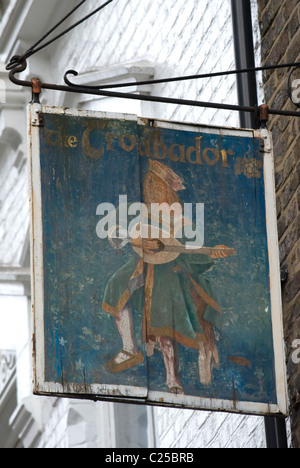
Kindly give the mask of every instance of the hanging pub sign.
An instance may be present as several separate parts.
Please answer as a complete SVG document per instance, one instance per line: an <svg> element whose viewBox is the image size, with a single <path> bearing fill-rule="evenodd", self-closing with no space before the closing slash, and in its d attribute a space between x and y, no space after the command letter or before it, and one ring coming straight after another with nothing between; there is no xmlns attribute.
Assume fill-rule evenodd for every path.
<svg viewBox="0 0 300 468"><path fill-rule="evenodd" d="M286 389L272 149L268 131L237 130L150 120L129 115L107 114L42 107L35 104L30 107L30 143L34 333L34 392L38 394L163 405L189 408L258 414L286 414Z"/></svg>

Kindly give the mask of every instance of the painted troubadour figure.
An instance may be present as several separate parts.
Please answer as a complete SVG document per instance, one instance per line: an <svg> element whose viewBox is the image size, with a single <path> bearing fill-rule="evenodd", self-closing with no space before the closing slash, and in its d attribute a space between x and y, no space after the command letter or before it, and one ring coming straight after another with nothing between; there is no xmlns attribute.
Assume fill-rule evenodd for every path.
<svg viewBox="0 0 300 468"><path fill-rule="evenodd" d="M145 178L143 188L145 205L148 209L139 225L140 235L131 239L132 247L139 254L134 256L112 276L107 285L102 304L103 310L113 315L123 343L123 349L106 364L106 370L111 373L119 373L141 364L145 360L142 351L137 347L134 330L134 313L142 314L142 334L149 357L153 355L156 345L161 351L165 368L168 393L184 394L179 375L178 344L198 350L199 379L202 384L209 385L212 379L212 368L220 366L215 336L215 329L220 330L223 315L210 281L203 274L214 265L214 258L223 258L232 254L232 250L224 246L218 246L214 249L185 249L187 240L184 236L180 237L180 243L175 234L183 231L183 226L192 222L184 218L180 209L176 213L176 207L181 208L178 192L185 189L183 182L171 169L159 162L150 160L150 166ZM166 210L172 205L171 214L169 209L169 226L162 226L161 217L155 221L150 207L154 204L159 204ZM154 229L150 235L143 235L143 226L152 226L157 222L157 235ZM168 239L162 238L161 232L169 230Z"/></svg>

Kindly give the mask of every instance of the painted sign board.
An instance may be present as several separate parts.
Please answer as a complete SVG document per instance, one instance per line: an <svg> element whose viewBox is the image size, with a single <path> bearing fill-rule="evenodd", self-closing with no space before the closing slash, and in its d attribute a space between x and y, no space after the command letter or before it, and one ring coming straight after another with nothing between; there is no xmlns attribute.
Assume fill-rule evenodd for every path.
<svg viewBox="0 0 300 468"><path fill-rule="evenodd" d="M29 109L32 228L32 255L34 327L34 392L38 394L163 405L178 407L258 414L286 414L286 383L281 308L280 281L271 136L267 131L237 130L144 119L129 115L107 114L43 107L34 103Z"/></svg>

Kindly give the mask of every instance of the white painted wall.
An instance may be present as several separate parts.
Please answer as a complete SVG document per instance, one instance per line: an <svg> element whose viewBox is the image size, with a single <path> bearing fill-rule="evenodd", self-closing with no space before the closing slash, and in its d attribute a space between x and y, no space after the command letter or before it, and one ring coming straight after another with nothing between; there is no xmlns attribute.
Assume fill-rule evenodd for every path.
<svg viewBox="0 0 300 468"><path fill-rule="evenodd" d="M61 82L66 69L77 69L83 76L80 82L91 82L96 74L102 82L109 79L120 80L128 79L128 70L138 64L139 73L146 62L147 74L153 74L155 78L179 76L231 69L235 68L231 24L230 0L152 0L115 0L115 2L53 46L30 61L30 76L35 72L45 81ZM22 350L29 349L30 343L26 325L25 298L11 297L0 298L0 348L8 346L18 350L18 369L24 369L18 376L18 386L20 390L20 404L25 401L27 406L34 416L40 434L34 446L42 448L96 447L137 446L147 439L149 446L167 448L228 447L265 447L263 418L160 408L149 410L132 407L126 410L117 405L32 397L28 382L30 359L24 364ZM238 113L159 104L146 104L130 101L122 101L107 99L91 99L90 97L49 92L43 92L42 102L51 105L65 105L90 109L135 113L148 117L227 126L238 126ZM0 198L10 180L15 180L0 206L0 237L9 239L10 243L0 245L0 263L13 263L14 256L20 247L19 231L28 225L27 192L20 188L26 186L27 177L24 170L14 179L15 152L5 163L7 176L0 187ZM40 30L45 31L54 21L54 17L49 15L49 2L38 0L18 0L17 5L20 12L18 18L12 17L10 34L7 29L0 40L0 56L5 62L13 51L23 50L40 37ZM148 90L151 94L197 100L237 104L236 88L234 76L220 79L190 81L173 84L157 85ZM136 430L134 437L123 437L115 424L116 420L126 422L128 418L139 422L140 438ZM72 0L50 4L57 17L73 6ZM99 1L91 0L73 16L72 22L99 5ZM23 221L22 226L13 235L15 223L18 219ZM0 180L4 173L3 165L0 152ZM0 123L4 112L0 102ZM10 211L4 208L10 198ZM16 120L15 127L21 128ZM24 127L21 132L25 139Z"/></svg>

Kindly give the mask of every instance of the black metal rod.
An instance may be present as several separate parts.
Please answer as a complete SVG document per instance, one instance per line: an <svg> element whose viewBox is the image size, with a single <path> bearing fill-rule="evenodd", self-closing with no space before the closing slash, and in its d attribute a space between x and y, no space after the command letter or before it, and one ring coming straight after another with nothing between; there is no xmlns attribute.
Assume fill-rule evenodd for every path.
<svg viewBox="0 0 300 468"><path fill-rule="evenodd" d="M75 87L58 85L46 83L41 83L41 89L76 93L79 94L86 94L98 96L122 98L142 101L163 103L167 104L182 105L196 107L219 109L223 110L253 113L256 115L259 113L259 108L255 106L245 106L226 104L206 102L201 101L187 100L157 96L108 91L106 90L96 90L92 88L90 89L84 86L83 87L77 86ZM32 88L32 81L24 81L16 78L15 74L23 72L26 68L26 61L24 60L22 64L10 71L9 77L12 82L17 85ZM273 109L269 109L269 114L287 116L300 117L300 112L286 111Z"/></svg>
<svg viewBox="0 0 300 468"><path fill-rule="evenodd" d="M265 424L265 429L267 448L270 449L288 449L287 437L286 426L284 418L281 418L268 416L264 418Z"/></svg>
<svg viewBox="0 0 300 468"><path fill-rule="evenodd" d="M55 90L83 94L87 94L108 97L112 97L136 100L150 102L155 102L169 104L216 109L232 111L241 111L249 113L258 114L260 109L256 106L246 106L216 103L207 102L203 101L187 100L159 96L135 94L102 90L97 91L89 89L85 87L78 87L74 88L65 86L54 85L45 83L41 85L43 89ZM287 111L274 109L269 109L269 114L276 115L300 117L300 112Z"/></svg>
<svg viewBox="0 0 300 468"><path fill-rule="evenodd" d="M253 31L251 15L251 4L250 0L231 0L232 7L233 25L234 39L236 59L236 64L238 68L255 67L255 58L253 40ZM287 437L285 419L276 417L269 416L264 418L267 448L287 448ZM257 86L255 73L242 76L237 75L238 96L239 104L246 105L255 106L257 102ZM240 113L240 121L242 126L246 126L250 125L250 128L254 128L259 124L255 120L253 115L244 113L242 110ZM270 109L269 114L273 113Z"/></svg>
<svg viewBox="0 0 300 468"><path fill-rule="evenodd" d="M232 14L233 30L236 68L241 69L255 69L255 60L253 38L253 31L251 15L251 5L250 0L232 0ZM257 88L256 75L254 71L249 73L237 76L238 99L239 105L246 106L257 106ZM257 123L253 114L245 113L241 110L240 115L240 123L243 128L257 128Z"/></svg>
<svg viewBox="0 0 300 468"><path fill-rule="evenodd" d="M64 17L56 24L45 34L32 46L24 53L20 56L15 56L11 58L10 63L6 67L7 70L12 70L17 67L25 60L47 47L86 21L99 12L115 0L108 0L103 4L99 7L74 24L69 27L47 42L41 45L40 44L49 36L64 22L77 10L88 0L81 0L79 4L78 4Z"/></svg>
<svg viewBox="0 0 300 468"><path fill-rule="evenodd" d="M246 68L239 67L234 70L216 72L183 76L179 77L174 77L131 82L114 84L90 86L86 86L88 89L99 90L119 88L135 86L139 86L161 84L204 79L210 79L225 76L249 74L252 81L256 82L255 73L261 71L267 71L286 68L294 69L300 66L300 62L289 63L274 65L267 65L263 67L256 67L253 65ZM75 87L80 86L70 81L68 75L78 76L78 72L74 70L68 70L65 75L65 83L69 86Z"/></svg>
<svg viewBox="0 0 300 468"><path fill-rule="evenodd" d="M23 55L28 57L30 56L26 53L29 53L29 51L31 56L37 52L37 47L60 26L78 9L88 0L81 0L79 4L78 4L66 15L57 23L45 34L32 46L31 45L30 49ZM45 47L47 46L42 46Z"/></svg>
<svg viewBox="0 0 300 468"><path fill-rule="evenodd" d="M38 48L34 49L34 53L40 52L38 51L42 50L47 47L51 44L65 35L81 24L86 21L94 15L99 12L115 0L107 0L106 3L105 3L74 24L69 27L61 33Z"/></svg>

